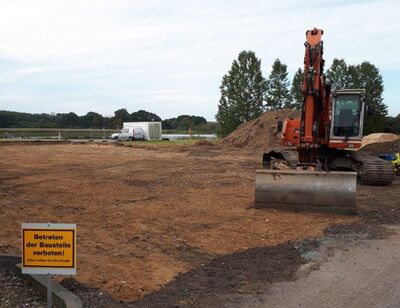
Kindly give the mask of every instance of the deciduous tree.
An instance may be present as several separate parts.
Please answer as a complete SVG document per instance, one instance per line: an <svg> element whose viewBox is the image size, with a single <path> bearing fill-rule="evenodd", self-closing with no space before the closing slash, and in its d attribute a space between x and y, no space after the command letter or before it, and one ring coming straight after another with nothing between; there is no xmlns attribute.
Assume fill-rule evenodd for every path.
<svg viewBox="0 0 400 308"><path fill-rule="evenodd" d="M130 121L137 122L146 122L157 121L161 121L161 119L157 114L143 110L138 110L140 111L134 112L130 115Z"/></svg>
<svg viewBox="0 0 400 308"><path fill-rule="evenodd" d="M377 67L369 62L365 61L350 70L352 83L353 88L358 88L365 89L365 101L367 108L371 111L371 116L365 117L364 130L364 134L368 134L374 132L382 132L385 124L385 118L388 112L386 106L383 101L383 94L384 88L383 83L383 79Z"/></svg>
<svg viewBox="0 0 400 308"><path fill-rule="evenodd" d="M267 87L267 83L261 72L261 60L257 58L253 51L243 51L239 53L238 58L233 61L231 68L227 74L223 76L220 88L221 96L219 102L216 118L220 125L219 135L225 136L237 128L237 126L261 115L264 109L263 103Z"/></svg>
<svg viewBox="0 0 400 308"><path fill-rule="evenodd" d="M292 103L291 94L289 89L290 83L288 78L287 65L283 64L279 59L276 59L272 66L272 70L267 81L266 106L268 110L276 110L284 108L292 108Z"/></svg>
<svg viewBox="0 0 400 308"><path fill-rule="evenodd" d="M353 84L352 79L350 72L353 68L348 66L345 61L344 59L339 59L335 58L332 63L329 69L327 70L326 75L327 79L331 82L332 88L333 89L342 89L351 88Z"/></svg>
<svg viewBox="0 0 400 308"><path fill-rule="evenodd" d="M300 68L299 68L294 75L291 87L291 94L292 102L291 107L294 109L300 110L302 108L303 102L303 95L302 91L303 85L304 75L304 71Z"/></svg>

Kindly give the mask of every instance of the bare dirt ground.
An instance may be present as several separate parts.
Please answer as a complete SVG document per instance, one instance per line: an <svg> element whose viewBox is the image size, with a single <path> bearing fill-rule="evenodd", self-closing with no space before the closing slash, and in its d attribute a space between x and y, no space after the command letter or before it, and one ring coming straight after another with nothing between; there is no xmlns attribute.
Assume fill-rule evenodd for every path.
<svg viewBox="0 0 400 308"><path fill-rule="evenodd" d="M138 147L132 148L109 145L3 145L0 149L0 253L20 253L20 223L25 222L51 222L78 223L78 269L77 282L65 281L66 285L76 289L99 290L118 300L127 301L133 306L180 305L217 305L233 295L258 294L264 284L290 279L298 267L307 261L302 257L302 251L317 244L312 240L300 241L323 236L326 229L336 232L374 229L379 223L394 223L399 222L398 185L382 188L361 186L358 197L361 218L312 213L294 213L267 209L257 210L252 208L254 197L254 172L261 156L242 150L223 149L213 146L153 148Z"/></svg>
<svg viewBox="0 0 400 308"><path fill-rule="evenodd" d="M306 275L301 276L297 280L277 283L270 287L261 297L249 297L233 304L226 303L226 307L280 307L284 308L307 307L313 308L324 307L394 307L399 307L400 299L400 277L398 267L400 260L400 237L398 226L389 237L377 240L361 240L351 243L342 240L330 241L322 241L321 245L313 259L318 258L324 262L315 261L316 268ZM334 248L334 253L329 255L328 249ZM342 243L342 247L337 246Z"/></svg>

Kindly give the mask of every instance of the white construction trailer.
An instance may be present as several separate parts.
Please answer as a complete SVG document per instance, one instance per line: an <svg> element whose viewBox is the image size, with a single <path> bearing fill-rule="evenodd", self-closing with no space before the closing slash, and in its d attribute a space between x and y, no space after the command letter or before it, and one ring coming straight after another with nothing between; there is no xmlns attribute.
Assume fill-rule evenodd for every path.
<svg viewBox="0 0 400 308"><path fill-rule="evenodd" d="M123 125L123 129L128 128L133 128L138 127L142 128L142 129L144 133L144 140L161 140L162 128L161 122L124 122Z"/></svg>

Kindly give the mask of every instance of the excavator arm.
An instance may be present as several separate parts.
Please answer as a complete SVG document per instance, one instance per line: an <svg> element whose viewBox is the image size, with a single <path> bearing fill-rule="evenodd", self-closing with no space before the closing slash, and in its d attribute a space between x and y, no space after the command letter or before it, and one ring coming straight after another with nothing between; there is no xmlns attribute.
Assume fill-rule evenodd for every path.
<svg viewBox="0 0 400 308"><path fill-rule="evenodd" d="M304 78L302 91L304 99L301 113L300 128L300 142L298 146L299 160L300 164L306 167L310 166L315 167L317 163L317 154L320 146L319 143L320 123L324 120L324 115L329 103L326 99L326 90L324 86L323 67L324 67L323 52L323 42L321 39L323 31L315 28L306 32L305 52L304 63Z"/></svg>

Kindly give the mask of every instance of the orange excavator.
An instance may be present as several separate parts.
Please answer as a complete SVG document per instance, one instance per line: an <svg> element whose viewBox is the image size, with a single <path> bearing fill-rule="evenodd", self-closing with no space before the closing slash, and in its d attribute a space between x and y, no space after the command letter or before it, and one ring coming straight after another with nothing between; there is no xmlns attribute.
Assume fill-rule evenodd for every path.
<svg viewBox="0 0 400 308"><path fill-rule="evenodd" d="M269 152L263 154L263 168L256 170L255 207L272 207L286 209L319 211L351 214L356 212L356 193L357 177L362 184L377 185L388 185L392 182L394 175L394 169L391 163L377 157L356 151L361 145L365 107L365 92L361 89L351 89L331 90L331 85L326 80L324 73L323 44L322 40L323 30L315 28L306 32L305 52L304 63L303 102L300 119L289 119L277 126L282 129L282 144L293 147Z"/></svg>

